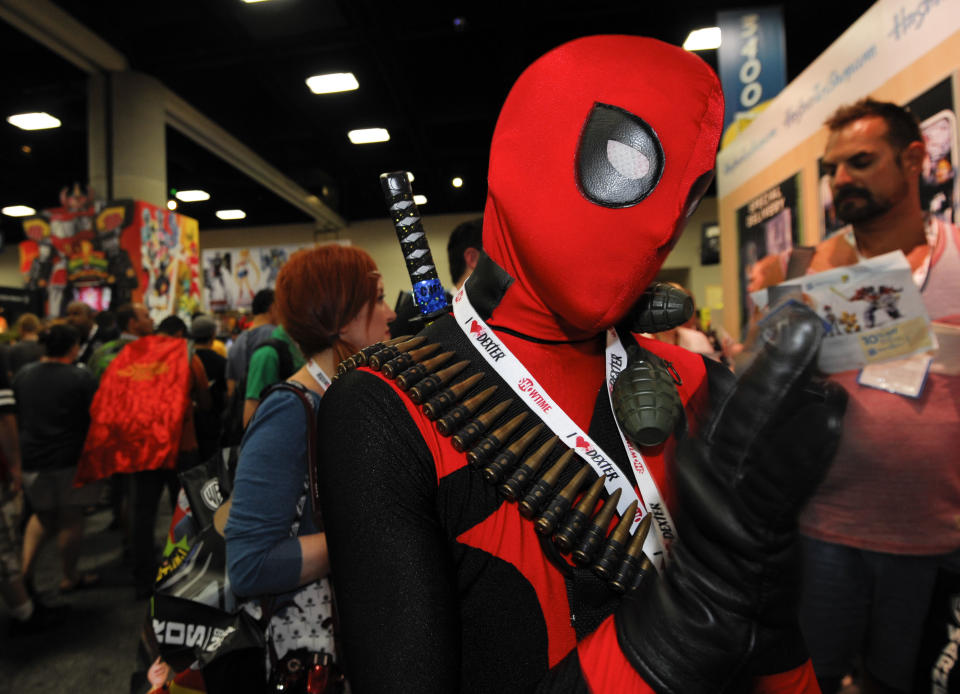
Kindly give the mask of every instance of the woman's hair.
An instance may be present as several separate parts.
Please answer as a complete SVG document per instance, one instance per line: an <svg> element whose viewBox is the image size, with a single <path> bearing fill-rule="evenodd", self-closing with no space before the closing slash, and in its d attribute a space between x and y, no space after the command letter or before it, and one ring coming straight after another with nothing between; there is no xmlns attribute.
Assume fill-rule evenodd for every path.
<svg viewBox="0 0 960 694"><path fill-rule="evenodd" d="M339 336L343 328L367 306L372 317L372 309L378 298L378 273L375 263L368 253L360 248L332 244L299 251L293 254L281 269L277 277L275 291L275 303L281 323L289 335L300 347L305 357L309 357L333 346L337 362L344 359L366 345L351 345Z"/></svg>
<svg viewBox="0 0 960 694"><path fill-rule="evenodd" d="M80 338L80 334L72 325L64 323L56 323L51 325L39 335L39 342L45 347L45 353L47 357L56 358L62 357L68 354L75 345L79 344Z"/></svg>
<svg viewBox="0 0 960 694"><path fill-rule="evenodd" d="M38 333L40 329L41 325L39 318L34 313L22 313L17 319L14 324L14 329L19 335L23 335L25 333Z"/></svg>

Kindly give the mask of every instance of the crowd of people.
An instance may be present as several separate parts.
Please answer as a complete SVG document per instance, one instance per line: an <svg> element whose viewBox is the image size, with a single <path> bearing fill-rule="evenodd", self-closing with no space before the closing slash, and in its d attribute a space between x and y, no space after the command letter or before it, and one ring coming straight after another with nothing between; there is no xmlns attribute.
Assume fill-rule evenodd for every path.
<svg viewBox="0 0 960 694"><path fill-rule="evenodd" d="M0 584L19 630L41 629L57 616L33 599L32 568L41 541L56 534L65 591L95 584L99 577L76 569L85 508L108 501L124 528L136 596L152 595L158 570L153 531L163 490L175 500L178 477L230 445L239 445L239 458L220 522L229 588L259 621L265 643L225 651L220 661L197 660L207 691L238 691L269 679L276 692L323 681L310 691L344 691L342 672L355 692L541 691L834 693L855 669L865 692L910 692L934 576L957 548L960 477L949 453L960 444L957 376L934 374L926 397L911 404L858 386L855 373L818 379L813 365L825 327L809 309L797 304L775 313L751 344L738 346L737 376L719 362L731 355L689 323L670 324L656 339L623 330L667 254L710 180L724 109L716 76L702 61L672 46L634 37L591 37L564 45L536 61L512 90L492 140L486 216L456 229L448 246L455 290L450 313L425 326L402 305L394 313L373 258L355 246L326 245L299 251L280 269L275 288L256 294L251 324L226 350L211 316L167 317L157 326L139 303L99 316L78 302L52 323L21 315L0 376L0 445L7 477L0 532ZM893 249L905 252L932 318L958 313L958 229L924 219L917 198L921 138L908 112L869 99L834 115L824 158L840 214L853 230L818 247L807 272L852 263ZM676 423L656 445L631 440L620 401L654 407L665 392L675 404ZM644 165L607 161L613 140L640 143ZM924 501L910 529L889 510L908 492ZM162 403L131 401L129 383L155 382ZM22 544L13 500L22 487L29 507ZM176 674L159 659L149 672L158 692ZM105 422L125 421L130 440L110 440ZM934 437L921 425L930 418L944 426ZM659 70L635 76L637 64L656 64ZM525 180L530 161L537 161L537 181Z"/></svg>
<svg viewBox="0 0 960 694"><path fill-rule="evenodd" d="M209 316L194 316L189 332L183 320L173 315L161 322L157 333L178 338L192 357L189 370L191 409L184 419L176 466L132 471L79 486L74 485L91 422L94 400L108 367L126 345L154 333L153 322L144 306L135 304L121 306L115 311L98 313L80 301L70 303L64 317L44 320L29 312L18 316L8 337L12 338L0 351L0 381L3 385L5 420L2 426L4 486L4 590L15 617L14 632L44 627L53 612L31 607L38 592L33 571L38 550L47 536L55 536L62 567L58 590L64 592L98 584L98 574L77 572L77 558L87 512L100 506L112 508L114 526L124 530L125 555L133 566L137 597L150 596L156 571L153 541L157 502L164 488L170 489L172 501L176 498L177 471L187 469L219 445L221 418L213 415L214 403L223 411L225 400L224 358L211 345L217 325Z"/></svg>

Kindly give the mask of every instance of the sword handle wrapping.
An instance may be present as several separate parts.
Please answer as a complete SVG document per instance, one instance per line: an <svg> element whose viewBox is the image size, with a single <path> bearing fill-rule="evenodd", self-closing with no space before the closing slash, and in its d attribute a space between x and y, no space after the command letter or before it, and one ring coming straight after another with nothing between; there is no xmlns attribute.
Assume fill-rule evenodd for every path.
<svg viewBox="0 0 960 694"><path fill-rule="evenodd" d="M418 208L413 198L413 194L407 172L401 171L380 174L380 182L401 248L412 285L414 299L424 319L428 322L435 319L447 311L446 297L436 269L422 224Z"/></svg>

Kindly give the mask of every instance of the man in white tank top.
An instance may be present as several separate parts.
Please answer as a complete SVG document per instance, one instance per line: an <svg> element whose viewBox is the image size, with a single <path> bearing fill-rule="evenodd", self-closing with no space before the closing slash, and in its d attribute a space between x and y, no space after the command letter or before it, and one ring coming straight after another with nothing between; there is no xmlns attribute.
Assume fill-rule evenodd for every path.
<svg viewBox="0 0 960 694"><path fill-rule="evenodd" d="M864 692L910 692L923 625L938 565L960 546L960 466L955 463L960 446L960 376L931 373L919 398L913 399L858 385L856 370L831 376L851 393L840 448L827 477L800 518L805 560L801 623L824 694L835 692L859 655L864 659ZM907 256L930 317L935 320L960 318L960 233L955 226L923 214L919 196L919 178L926 150L917 124L910 112L896 105L867 99L839 109L826 123L830 133L823 159L838 216L853 227L818 244L806 272L818 272L900 249Z"/></svg>

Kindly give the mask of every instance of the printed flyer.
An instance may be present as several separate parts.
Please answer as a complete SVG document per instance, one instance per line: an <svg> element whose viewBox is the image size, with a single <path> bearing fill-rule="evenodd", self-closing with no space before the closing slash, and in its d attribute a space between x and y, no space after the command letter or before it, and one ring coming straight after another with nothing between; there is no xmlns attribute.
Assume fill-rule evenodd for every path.
<svg viewBox="0 0 960 694"><path fill-rule="evenodd" d="M751 293L750 297L759 309L765 309L787 298L801 299L822 318L827 332L820 351L819 366L826 373L836 373L905 357L935 349L937 345L929 317L913 279L909 263L901 251L895 251L849 266L841 267L791 280L771 288Z"/></svg>

